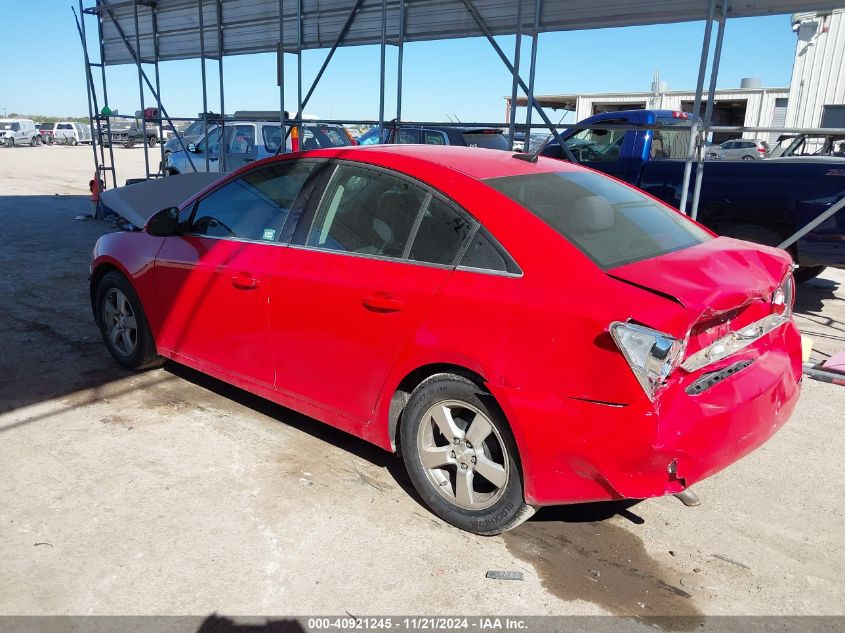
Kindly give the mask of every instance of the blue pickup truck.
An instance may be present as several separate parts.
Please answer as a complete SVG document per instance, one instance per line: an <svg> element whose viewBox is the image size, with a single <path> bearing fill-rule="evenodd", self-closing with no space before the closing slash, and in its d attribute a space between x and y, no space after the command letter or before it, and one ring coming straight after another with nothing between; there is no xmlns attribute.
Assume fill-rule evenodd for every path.
<svg viewBox="0 0 845 633"><path fill-rule="evenodd" d="M701 189L698 220L719 234L770 245L777 245L845 196L845 164L821 158L800 160L780 159L756 161L706 161ZM599 129L569 130L560 136L580 163L630 183L677 208L680 203L685 159L689 141L689 114L663 110L633 110L603 113L584 120L581 124L658 125L667 127L657 130L605 130ZM795 276L800 280L807 280L817 275L827 266L845 268L845 211L836 214L790 247L793 257L800 267ZM556 158L566 158L559 144L553 140L543 150L541 154ZM694 170L689 195L691 201L694 178Z"/></svg>

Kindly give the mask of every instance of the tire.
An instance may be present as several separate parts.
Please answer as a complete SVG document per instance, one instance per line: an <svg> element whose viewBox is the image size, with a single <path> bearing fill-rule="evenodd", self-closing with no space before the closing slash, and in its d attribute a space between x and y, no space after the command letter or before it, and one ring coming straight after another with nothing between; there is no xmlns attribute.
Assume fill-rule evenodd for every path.
<svg viewBox="0 0 845 633"><path fill-rule="evenodd" d="M117 362L128 369L140 370L155 367L162 363L163 359L157 355L153 338L140 300L128 280L118 271L113 270L106 273L98 283L95 296L95 317L107 348Z"/></svg>
<svg viewBox="0 0 845 633"><path fill-rule="evenodd" d="M826 266L821 265L817 266L800 266L794 273L795 280L799 283L802 283L810 280L821 274L826 268Z"/></svg>
<svg viewBox="0 0 845 633"><path fill-rule="evenodd" d="M37 135L31 138L30 143L29 143L31 147L35 147L39 144Z"/></svg>
<svg viewBox="0 0 845 633"><path fill-rule="evenodd" d="M400 433L400 449L407 471L416 490L428 507L442 519L461 529L481 535L496 535L515 527L534 514L535 508L525 503L521 473L516 445L507 422L490 394L470 380L454 374L437 374L422 382L413 392L402 414ZM466 439L475 435L475 445Z"/></svg>
<svg viewBox="0 0 845 633"><path fill-rule="evenodd" d="M78 145L78 141L77 140L75 137L71 137L70 141L70 145L72 146L76 146Z"/></svg>
<svg viewBox="0 0 845 633"><path fill-rule="evenodd" d="M148 142L148 146L151 147L155 147L157 143L157 138L155 137L151 137Z"/></svg>
<svg viewBox="0 0 845 633"><path fill-rule="evenodd" d="M755 160L753 156L745 155L747 156L743 156L742 159L744 161L751 161Z"/></svg>
<svg viewBox="0 0 845 633"><path fill-rule="evenodd" d="M6 141L6 147L10 148L13 147L14 147L15 143L14 139L12 138L7 138Z"/></svg>
<svg viewBox="0 0 845 633"><path fill-rule="evenodd" d="M128 140L124 145L124 146L126 149L130 149L134 148L135 143L134 140Z"/></svg>

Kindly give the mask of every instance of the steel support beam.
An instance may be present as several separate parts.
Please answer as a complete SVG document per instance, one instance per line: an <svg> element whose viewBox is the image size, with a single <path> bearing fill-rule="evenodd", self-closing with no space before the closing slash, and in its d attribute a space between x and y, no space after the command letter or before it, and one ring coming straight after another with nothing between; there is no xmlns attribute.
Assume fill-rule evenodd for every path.
<svg viewBox="0 0 845 633"><path fill-rule="evenodd" d="M705 140L712 123L712 115L714 106L716 86L720 63L723 40L727 16L727 0L722 0L721 14L718 23L716 42L713 59L711 64L710 77L707 100L703 124L703 140ZM704 168L703 151L703 146L696 156L698 157L691 212L692 219L697 219L700 194Z"/></svg>
<svg viewBox="0 0 845 633"><path fill-rule="evenodd" d="M486 24L470 0L462 0L462 1L486 38L510 72L513 74L515 70L508 58L496 41ZM536 108L539 115L549 129L552 135L559 143L562 151L566 156L568 160L574 163L578 162L570 150L565 146L559 133L557 132L556 125L552 123L543 109L532 95L529 104ZM518 82L523 91L527 94L528 90L524 81L517 75Z"/></svg>
<svg viewBox="0 0 845 633"><path fill-rule="evenodd" d="M94 139L95 135L94 130L94 111L96 108L95 99L96 99L87 47L87 39L84 30L84 18L82 0L79 0L79 7L82 21L81 25L74 9L74 16L80 37L83 50L86 76L87 102L89 114L89 119L91 123L91 132L92 148L95 166L95 178L99 179L100 172L97 157L97 144ZM98 213L95 209L95 217Z"/></svg>
<svg viewBox="0 0 845 633"><path fill-rule="evenodd" d="M154 51L154 67L155 91L157 114L157 119L159 134L160 164L160 170L162 177L167 177L167 170L165 169L164 140L165 139L161 115L160 82L159 55L159 47L157 27L157 14L155 2L150 7L152 22L153 43Z"/></svg>
<svg viewBox="0 0 845 633"><path fill-rule="evenodd" d="M210 156L208 139L207 98L206 64L205 47L205 40L203 0L198 0L199 20L200 52L202 89L202 97L203 111L202 115L203 125L203 132L206 144L205 159L205 170L207 174L210 170ZM221 147L224 147L224 140L221 136L220 143Z"/></svg>
<svg viewBox="0 0 845 633"><path fill-rule="evenodd" d="M133 2L133 12L135 32L136 49L137 53L135 57L137 67L140 98L141 120L141 128L143 144L145 169L146 178L149 179L150 175L148 150L148 143L146 133L146 125L144 97L144 90L142 78L142 73L140 49L140 38L138 8L138 1Z"/></svg>
<svg viewBox="0 0 845 633"><path fill-rule="evenodd" d="M379 139L383 139L384 123L385 91L385 74L386 52L386 14L387 10L386 5L386 0L382 0L381 5L381 31L380 54L380 83L379 112Z"/></svg>
<svg viewBox="0 0 845 633"><path fill-rule="evenodd" d="M521 55L522 21L522 2L520 1L517 6L517 21L515 39L515 44L512 80L512 88L509 117L509 131L508 138L509 148L513 150L515 131L518 83Z"/></svg>
<svg viewBox="0 0 845 633"><path fill-rule="evenodd" d="M220 120L218 124L221 132L221 139L225 138L225 116L223 55L224 48L223 35L223 19L222 0L216 0L217 36L218 48L217 46L218 58L219 92L220 96ZM220 158L221 172L227 171L226 160L226 152L223 151Z"/></svg>
<svg viewBox="0 0 845 633"><path fill-rule="evenodd" d="M845 198L843 198L831 205L828 209L781 243L777 248L785 249L793 244L845 207Z"/></svg>
<svg viewBox="0 0 845 633"><path fill-rule="evenodd" d="M302 0L297 0L297 102L297 119L301 119L302 113L307 100L303 101L302 88ZM301 143L303 138L302 131L302 126L299 122L297 125L298 131L298 137ZM317 82L322 73L318 73ZM324 65L327 66L328 57ZM333 54L333 50L329 53Z"/></svg>
<svg viewBox="0 0 845 633"><path fill-rule="evenodd" d="M527 101L526 124L526 138L525 151L528 151L529 147L528 141L530 138L533 108L531 104L533 100L537 54L538 50L538 40L540 19L542 0L535 0L535 10L532 37L531 57L529 75ZM511 107L516 107L513 103Z"/></svg>
<svg viewBox="0 0 845 633"><path fill-rule="evenodd" d="M103 101L105 109L109 109L109 104L105 66L105 56L103 38L102 22L98 12L97 16L100 60L101 78L103 90ZM110 121L106 117L106 132L109 142L108 146L109 150L109 157L112 176L112 186L117 188L116 172L114 164L113 142L110 125ZM120 30L121 36L126 46L132 48L121 28ZM105 165L104 153L101 146L101 164ZM99 9L100 4L100 0L96 0ZM108 14L112 15L110 10ZM97 114L100 114L98 110Z"/></svg>
<svg viewBox="0 0 845 633"><path fill-rule="evenodd" d="M402 92L403 70L404 45L405 29L405 0L400 0L399 7L399 35L397 59L397 93L396 116L395 120L397 124L401 121L402 112Z"/></svg>
<svg viewBox="0 0 845 633"><path fill-rule="evenodd" d="M700 118L701 101L705 76L709 54L711 35L716 6L716 0L708 0L708 10L703 38L699 72L697 81L691 130L681 189L681 197L679 208L681 212L686 213L686 206L693 161L696 148Z"/></svg>
<svg viewBox="0 0 845 633"><path fill-rule="evenodd" d="M279 0L278 4L279 16L279 42L277 64L277 79L279 87L280 127L281 131L280 140L280 145L277 149L277 153L284 153L286 144L285 123L285 80L284 63L285 59L284 42L284 0Z"/></svg>

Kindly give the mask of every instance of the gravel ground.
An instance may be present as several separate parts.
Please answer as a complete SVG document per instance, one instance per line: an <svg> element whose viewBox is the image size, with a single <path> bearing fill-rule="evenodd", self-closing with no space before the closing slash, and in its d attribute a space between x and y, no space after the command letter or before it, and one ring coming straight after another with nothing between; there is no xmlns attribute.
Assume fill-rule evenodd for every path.
<svg viewBox="0 0 845 633"><path fill-rule="evenodd" d="M843 388L808 380L794 417L769 443L734 466L695 486L703 505L689 509L671 497L636 503L598 504L548 509L504 537L483 538L463 533L439 521L422 507L396 459L354 438L176 365L140 374L125 373L110 358L91 319L87 293L87 263L94 240L110 226L73 219L90 208L85 194L93 163L90 147L0 148L0 350L0 534L0 614L162 614L453 613L694 615L749 614L843 614L843 462ZM833 271L801 291L799 323L829 350L843 347L845 275ZM143 175L143 150L115 150L121 162L118 180ZM486 580L490 569L522 571L522 582Z"/></svg>

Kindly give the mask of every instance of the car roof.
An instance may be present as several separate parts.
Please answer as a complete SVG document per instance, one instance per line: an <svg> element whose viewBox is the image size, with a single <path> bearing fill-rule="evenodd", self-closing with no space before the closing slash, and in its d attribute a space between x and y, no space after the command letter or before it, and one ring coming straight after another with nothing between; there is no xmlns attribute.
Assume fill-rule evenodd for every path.
<svg viewBox="0 0 845 633"><path fill-rule="evenodd" d="M376 164L401 171L409 162L426 163L443 167L460 172L472 178L482 180L490 178L565 171L576 171L580 168L569 163L540 156L535 164L515 158L513 152L492 149L451 146L398 144L396 145L378 145L329 148L304 152L298 155L302 157L317 157L356 160Z"/></svg>

